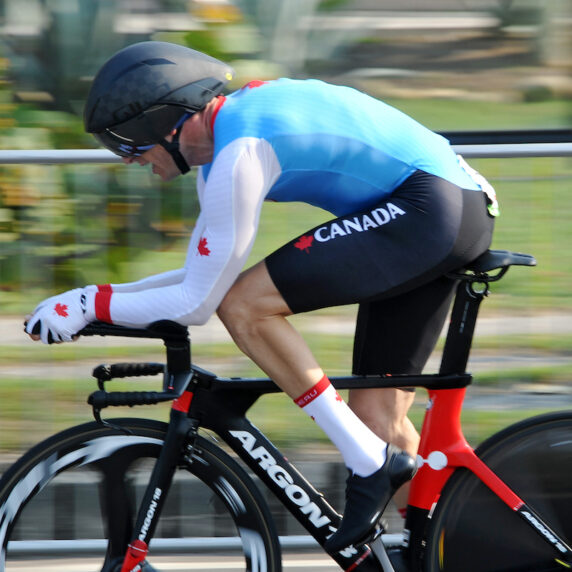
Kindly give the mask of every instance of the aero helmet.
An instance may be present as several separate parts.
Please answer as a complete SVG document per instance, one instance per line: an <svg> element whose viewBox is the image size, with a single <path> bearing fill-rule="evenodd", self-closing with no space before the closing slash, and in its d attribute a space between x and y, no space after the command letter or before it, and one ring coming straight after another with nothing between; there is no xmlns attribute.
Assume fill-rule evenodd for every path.
<svg viewBox="0 0 572 572"><path fill-rule="evenodd" d="M189 167L179 150L177 131L171 143L164 138L181 125L192 114L203 109L210 100L221 93L227 83L234 75L233 69L226 64L205 54L180 45L155 41L148 41L131 45L119 51L106 62L95 77L88 96L84 111L84 123L86 132L93 133L99 142L116 154L122 156L135 156L156 144L161 144L172 156L182 173L189 172Z"/></svg>

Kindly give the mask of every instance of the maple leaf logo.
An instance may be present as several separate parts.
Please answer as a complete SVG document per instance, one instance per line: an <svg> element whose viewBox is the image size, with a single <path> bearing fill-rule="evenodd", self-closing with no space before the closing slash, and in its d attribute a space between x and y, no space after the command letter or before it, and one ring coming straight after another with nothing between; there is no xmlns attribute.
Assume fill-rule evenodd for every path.
<svg viewBox="0 0 572 572"><path fill-rule="evenodd" d="M65 318L69 315L67 311L68 310L68 306L64 304L56 303L54 310L56 313L58 315Z"/></svg>
<svg viewBox="0 0 572 572"><path fill-rule="evenodd" d="M335 397L336 401L341 402L343 401L343 399L337 391L336 390L336 394Z"/></svg>
<svg viewBox="0 0 572 572"><path fill-rule="evenodd" d="M309 236L304 236L300 237L296 243L293 243L295 247L301 250L303 250L307 253L309 253L309 249L312 245L314 238L312 235L307 235Z"/></svg>
<svg viewBox="0 0 572 572"><path fill-rule="evenodd" d="M207 239L203 237L199 241L198 247L198 251L199 255L204 256L209 256L211 252L209 248L207 246Z"/></svg>

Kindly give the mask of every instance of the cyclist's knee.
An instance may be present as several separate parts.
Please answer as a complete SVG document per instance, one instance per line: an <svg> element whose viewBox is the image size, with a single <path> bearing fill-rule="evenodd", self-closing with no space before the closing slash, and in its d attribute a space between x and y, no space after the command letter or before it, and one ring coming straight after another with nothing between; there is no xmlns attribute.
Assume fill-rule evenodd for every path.
<svg viewBox="0 0 572 572"><path fill-rule="evenodd" d="M227 293L219 306L216 314L234 338L242 336L255 334L258 322L270 315L263 298L252 294L252 293L243 283L237 282Z"/></svg>
<svg viewBox="0 0 572 572"><path fill-rule="evenodd" d="M270 317L291 315L291 313L286 303L272 282L263 264L259 264L242 273L227 293L217 309L217 315L228 329L253 331L256 327L257 323Z"/></svg>
<svg viewBox="0 0 572 572"><path fill-rule="evenodd" d="M217 315L222 322L229 331L236 329L241 324L247 324L251 322L252 309L248 301L241 297L232 287L227 293L219 306L217 310Z"/></svg>

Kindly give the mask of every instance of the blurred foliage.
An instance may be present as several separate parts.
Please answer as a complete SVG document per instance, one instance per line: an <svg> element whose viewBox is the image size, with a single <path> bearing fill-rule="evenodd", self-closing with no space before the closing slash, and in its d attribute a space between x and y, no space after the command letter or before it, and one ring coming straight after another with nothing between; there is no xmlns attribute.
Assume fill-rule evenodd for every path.
<svg viewBox="0 0 572 572"><path fill-rule="evenodd" d="M119 281L127 279L122 274L122 263L127 260L132 261L147 249L165 250L176 244L181 237L187 238L197 212L194 173L168 186L156 181L149 172L134 167L91 165L11 165L0 167L0 289L5 292L17 292L25 282L26 289L41 288L56 291L89 282L90 269L103 271L102 280ZM27 102L27 75L12 74L11 59L0 58L0 126L2 130L1 149L67 149L93 147L95 143L90 135L84 134L82 120L71 108L78 91L68 85L69 76L59 76L60 67L55 65L50 81L43 81L41 73L35 88L46 91L46 97L37 96L34 102ZM36 40L38 47L55 40L57 17L45 34L48 38ZM55 85L57 76L62 85ZM77 81L77 66L74 72Z"/></svg>
<svg viewBox="0 0 572 572"><path fill-rule="evenodd" d="M233 88L253 78L266 79L280 75L311 76L353 86L385 99L435 130L541 128L570 126L570 53L561 47L570 44L570 0L465 0L448 4L460 13L490 13L499 20L496 28L470 31L377 28L373 18L350 27L343 15L364 6L373 17L376 1L328 0L201 0L1 0L0 27L10 20L15 32L0 34L0 149L75 149L94 147L96 142L82 131L81 110L90 79L106 58L125 45L150 38L182 43L232 63L239 77ZM182 264L188 235L198 212L193 173L163 186L147 169L111 165L0 165L0 314L28 312L45 295L86 283L132 280ZM475 164L496 185L504 212L496 227L495 247L529 251L539 258L537 269L512 271L484 307L484 312L570 311L571 233L570 227L572 166L569 159L476 160ZM149 356L149 348L96 348L77 344L51 347L0 346L0 366L23 365L20 376L2 375L0 449L17 448L90 415L84 403L86 363L79 363L77 374L53 381L44 373L58 361L103 360ZM296 205L266 205L251 262L324 219L325 212ZM348 373L352 337L308 330L312 349L329 372ZM303 429L282 407L284 396L272 396L255 420L297 446L302 433L321 439L310 420ZM199 355L211 358L220 374L255 375L261 374L231 343L203 346ZM545 339L514 341L490 340L490 351L531 350L569 352L569 337L557 344L553 335ZM422 2L393 0L376 4L420 20L417 7L426 14L439 8ZM563 370L536 371L533 380L560 382ZM316 314L294 317L299 330L316 321ZM559 5L563 17L545 18L546 7ZM326 316L352 312L353 308L322 310ZM181 25L163 26L163 18L172 15ZM522 380L523 370L505 374ZM497 424L506 423L506 412L502 411ZM27 366L37 361L38 375ZM313 16L325 25L312 27ZM336 24L327 18L342 15Z"/></svg>
<svg viewBox="0 0 572 572"><path fill-rule="evenodd" d="M187 238L197 210L193 174L168 187L151 179L151 173L134 166L68 165L56 167L48 165L14 165L0 168L0 276L2 291L18 291L24 283L27 289L41 287L57 291L88 282L90 269L99 270L100 280L119 281L127 279L120 271L125 260L134 260L148 249L165 250L176 244L181 237ZM28 113L39 115L32 111L20 110L16 117L13 137L3 137L3 145L12 148L58 148L58 139L71 148L78 122L70 118L68 131L63 120L59 128L51 129L35 119L31 128L26 126Z"/></svg>
<svg viewBox="0 0 572 572"><path fill-rule="evenodd" d="M124 45L149 38L180 42L233 63L238 71L237 85L256 76L262 79L284 74L304 76L317 61L328 74L345 73L344 82L388 99L387 82L355 78L346 72L355 66L351 46L366 50L358 41L367 37L371 43L366 54L373 69L378 63L374 56L380 57L397 36L363 30L314 29L306 24L315 16L329 16L336 12L350 14L356 3L347 0L237 0L230 2L155 0L139 4L115 0L6 0L0 4L0 24L10 23L15 32L8 30L0 37L0 124L2 149L76 149L96 146L92 137L84 133L80 115L90 79L106 58ZM0 167L0 288L4 293L0 302L0 312L20 289L55 291L95 281L123 281L133 279L133 265L148 258L150 249L164 257L169 249L180 255L198 211L193 174L164 185L145 168L110 165L12 165ZM494 104L487 101L436 102L429 113L415 109L423 100L411 97L412 115L434 128L470 128L470 122L480 123L483 116L494 117ZM550 111L520 103L503 112L503 124L540 127L559 122ZM525 7L526 24L532 24L530 2L499 1L487 3L493 13L500 13L501 26L523 23L520 5ZM178 29L161 28L159 15L186 18ZM531 84L527 100L546 99L544 84ZM495 127L494 118L482 128ZM132 16L139 29L125 16Z"/></svg>
<svg viewBox="0 0 572 572"><path fill-rule="evenodd" d="M38 165L5 167L0 184L2 203L0 229L1 250L0 259L0 272L3 290L17 290L25 283L27 288L44 287L60 290L89 281L90 270L99 270L100 280L116 281L127 278L120 273L122 261L136 259L141 253L151 249L169 249L181 236L188 237L188 229L183 224L186 215L192 217L195 210L194 194L182 185L171 186L165 194L159 193L145 172L122 172L125 167L77 166L54 167ZM192 187L192 182L187 179L185 183Z"/></svg>

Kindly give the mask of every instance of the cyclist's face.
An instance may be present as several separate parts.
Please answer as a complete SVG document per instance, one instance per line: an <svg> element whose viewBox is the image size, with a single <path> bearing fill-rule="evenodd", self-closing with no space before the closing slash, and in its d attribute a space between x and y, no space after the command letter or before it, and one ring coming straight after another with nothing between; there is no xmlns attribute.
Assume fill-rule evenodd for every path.
<svg viewBox="0 0 572 572"><path fill-rule="evenodd" d="M137 163L142 166L150 164L152 167L152 172L160 176L163 181L168 181L181 174L169 153L160 145L156 145L139 156L127 157L123 157L123 162L127 164Z"/></svg>
<svg viewBox="0 0 572 572"><path fill-rule="evenodd" d="M187 120L182 126L179 140L180 150L189 166L196 166L205 164L212 160L214 147L211 130L208 126L208 116L204 113L196 113ZM151 163L153 173L159 175L164 181L168 181L181 174L172 157L161 145L157 144L150 149L144 152L140 156L124 157L123 162L127 164L137 163L143 166ZM165 140L172 141L172 135L168 135Z"/></svg>

